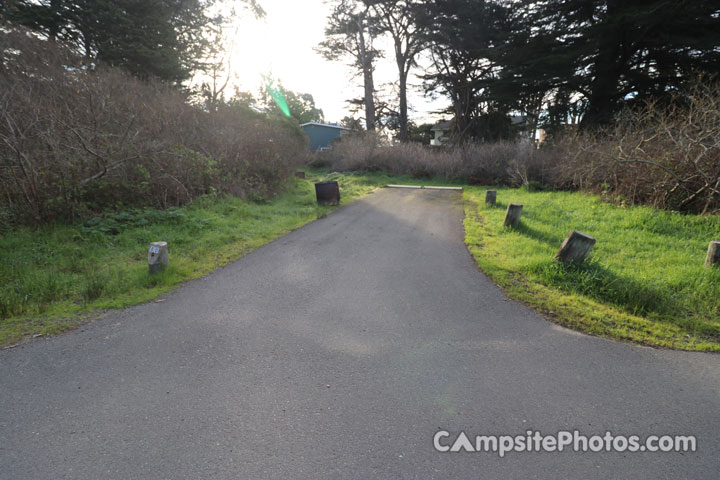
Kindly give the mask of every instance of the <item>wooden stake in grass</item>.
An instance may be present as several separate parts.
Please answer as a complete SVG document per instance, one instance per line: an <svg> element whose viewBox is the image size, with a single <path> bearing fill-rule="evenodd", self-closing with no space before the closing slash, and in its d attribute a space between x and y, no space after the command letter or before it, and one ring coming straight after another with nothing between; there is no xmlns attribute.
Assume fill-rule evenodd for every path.
<svg viewBox="0 0 720 480"><path fill-rule="evenodd" d="M716 267L720 267L720 241L711 241L709 245L706 259L705 264L706 267L714 266Z"/></svg>
<svg viewBox="0 0 720 480"><path fill-rule="evenodd" d="M320 182L316 182L315 185L317 202L321 205L339 205L340 201L340 193L338 183L337 181L324 181Z"/></svg>
<svg viewBox="0 0 720 480"><path fill-rule="evenodd" d="M504 222L504 226L514 226L518 224L520 220L521 215L523 206L522 204L510 203L508 206Z"/></svg>
<svg viewBox="0 0 720 480"><path fill-rule="evenodd" d="M555 256L555 259L564 262L570 262L575 261L582 262L591 251L596 241L594 238L582 232L576 230L572 230L562 244Z"/></svg>
<svg viewBox="0 0 720 480"><path fill-rule="evenodd" d="M169 259L167 242L152 242L148 252L148 261L149 273L152 275L165 269L169 263Z"/></svg>
<svg viewBox="0 0 720 480"><path fill-rule="evenodd" d="M491 206L494 206L496 202L497 192L494 190L487 190L486 193L485 203Z"/></svg>

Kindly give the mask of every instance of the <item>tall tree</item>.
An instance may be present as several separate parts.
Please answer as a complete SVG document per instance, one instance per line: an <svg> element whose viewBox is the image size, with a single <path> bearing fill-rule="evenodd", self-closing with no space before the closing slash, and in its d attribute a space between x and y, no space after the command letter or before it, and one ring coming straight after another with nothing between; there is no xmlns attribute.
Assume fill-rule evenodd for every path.
<svg viewBox="0 0 720 480"><path fill-rule="evenodd" d="M298 93L286 90L285 93L287 102L292 116L301 124L309 122L324 122L324 114L322 110L316 106L313 96L308 93Z"/></svg>
<svg viewBox="0 0 720 480"><path fill-rule="evenodd" d="M380 31L386 34L392 39L396 65L398 69L399 97L399 133L398 138L402 141L408 141L408 128L407 80L410 71L416 64L417 56L425 47L418 20L423 5L420 0L363 0L364 3L372 9L377 27Z"/></svg>
<svg viewBox="0 0 720 480"><path fill-rule="evenodd" d="M123 68L142 79L155 77L179 83L189 77L191 60L185 56L186 51L176 27L184 26L200 28L204 25L204 19L201 11L197 10L198 2L184 1L167 2L163 0L116 0L108 4L95 18L86 19L89 23L97 20L96 28L101 26L102 30L91 27L97 52L96 59L105 64ZM88 24L84 22L79 27L83 28Z"/></svg>
<svg viewBox="0 0 720 480"><path fill-rule="evenodd" d="M296 92L286 89L279 81L274 84L274 90L280 93L286 104L290 115L293 118L300 124L310 122L324 122L324 114L322 110L316 106L314 99L313 94ZM265 111L271 114L282 116L284 114L267 88L261 92L260 99L260 104Z"/></svg>
<svg viewBox="0 0 720 480"><path fill-rule="evenodd" d="M210 47L206 29L212 20L205 14L207 7L216 0L15 0L8 14L10 19L40 31L51 40L62 40L75 46L78 51L83 53L90 63L99 62L123 68L141 78L158 77L178 84L188 79L193 70L201 67L199 62ZM254 8L259 8L255 0L240 0Z"/></svg>
<svg viewBox="0 0 720 480"><path fill-rule="evenodd" d="M433 65L433 69L423 76L426 92L438 92L447 96L451 101L451 109L447 112L453 114L453 135L456 141L478 137L478 121L481 115L506 109L507 102L500 102L498 98L491 97L488 93L498 75L499 69L494 53L502 40L504 24L510 11L497 1L478 0L428 0L418 19L423 31Z"/></svg>
<svg viewBox="0 0 720 480"><path fill-rule="evenodd" d="M515 0L512 7L520 12L515 41L505 53L505 65L508 82L515 82L535 91L554 89L561 98L583 97L587 105L580 125L591 129L611 123L616 112L626 103L650 97L661 97L681 87L701 72L720 73L720 4L714 0Z"/></svg>
<svg viewBox="0 0 720 480"><path fill-rule="evenodd" d="M317 49L326 58L333 61L348 58L352 61L350 65L362 76L364 92L362 100L365 112L365 121L366 129L370 131L375 130L376 116L374 75L375 61L379 55L373 44L376 33L376 29L371 14L370 8L359 1L353 0L340 0L335 3L333 10L329 17L325 32L326 39L320 43Z"/></svg>
<svg viewBox="0 0 720 480"><path fill-rule="evenodd" d="M249 16L253 16L257 19L265 17L265 11L256 2L241 2L240 5L217 4L206 10L210 20L206 27L204 36L208 47L204 53L197 62L194 81L197 92L202 99L208 111L216 111L220 105L230 98L235 102L244 96L242 92L229 92L233 89L231 80L235 77L234 70L233 54L238 34L241 28L240 21Z"/></svg>
<svg viewBox="0 0 720 480"><path fill-rule="evenodd" d="M348 130L353 133L361 133L365 131L361 120L350 116L346 116L340 121L340 125Z"/></svg>

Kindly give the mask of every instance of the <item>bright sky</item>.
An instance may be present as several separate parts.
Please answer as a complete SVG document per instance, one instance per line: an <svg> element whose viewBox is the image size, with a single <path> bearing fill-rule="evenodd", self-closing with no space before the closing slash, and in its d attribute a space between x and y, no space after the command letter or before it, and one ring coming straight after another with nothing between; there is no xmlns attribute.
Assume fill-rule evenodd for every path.
<svg viewBox="0 0 720 480"><path fill-rule="evenodd" d="M267 15L259 20L247 15L239 23L240 27L232 54L233 73L237 76L233 81L238 90L257 94L261 84L261 74L270 72L287 88L295 92L312 94L318 107L324 111L326 121L338 122L349 113L348 99L362 97L362 80L352 78L353 70L343 62L326 60L313 50L324 38L324 29L331 7L324 0L259 0ZM420 123L440 118L430 112L443 108L446 102L442 100L431 101L424 97L420 88L413 88L409 94L410 120ZM389 50L385 58L378 61L375 76L375 83L377 87L396 81L397 73L392 54ZM409 82L419 87L421 81L412 77ZM229 5L234 0L225 0Z"/></svg>

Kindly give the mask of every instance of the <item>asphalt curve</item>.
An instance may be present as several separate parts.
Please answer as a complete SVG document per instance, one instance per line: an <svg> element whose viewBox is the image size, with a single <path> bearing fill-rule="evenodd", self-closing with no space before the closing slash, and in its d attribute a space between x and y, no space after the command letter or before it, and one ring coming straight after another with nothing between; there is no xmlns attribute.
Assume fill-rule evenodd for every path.
<svg viewBox="0 0 720 480"><path fill-rule="evenodd" d="M159 303L153 302L113 313L77 331L0 352L0 479L233 479L628 478L717 479L720 465L720 356L656 350L585 336L554 326L522 305L509 300L478 270L463 243L463 211L459 192L384 189L353 203L258 250L203 279L187 283ZM492 453L440 453L433 448L434 433L443 430L455 435L522 435L529 430L551 433L576 430L585 435L696 435L697 452L637 453L509 452L503 459Z"/></svg>

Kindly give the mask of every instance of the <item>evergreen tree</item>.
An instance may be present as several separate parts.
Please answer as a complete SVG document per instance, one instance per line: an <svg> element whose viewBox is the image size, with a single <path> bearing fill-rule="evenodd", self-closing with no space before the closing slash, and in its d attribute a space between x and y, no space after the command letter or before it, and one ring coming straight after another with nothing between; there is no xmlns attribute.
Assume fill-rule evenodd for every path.
<svg viewBox="0 0 720 480"><path fill-rule="evenodd" d="M409 137L408 124L407 81L410 70L415 66L417 57L425 47L422 25L418 20L424 6L420 0L362 0L366 5L370 6L374 14L374 24L379 31L388 35L392 40L395 59L398 71L399 102L398 123L399 132L398 137L400 141L407 141Z"/></svg>
<svg viewBox="0 0 720 480"><path fill-rule="evenodd" d="M651 97L663 97L704 73L717 74L720 70L720 4L714 0L516 0L511 7L518 12L510 45L503 51L504 77L510 90L540 93L551 90L558 99L571 99L567 106L578 105L574 99L587 106L582 118L583 128L594 128L613 122L614 114L626 103Z"/></svg>
<svg viewBox="0 0 720 480"><path fill-rule="evenodd" d="M480 130L480 118L506 111L508 103L490 93L499 73L499 66L495 58L498 45L503 39L504 22L509 13L507 9L497 2L470 0L429 0L418 20L422 26L433 64L433 70L424 75L426 93L440 92L450 98L451 106L447 113L453 114L453 135L456 140L484 137L487 129Z"/></svg>
<svg viewBox="0 0 720 480"><path fill-rule="evenodd" d="M88 64L99 62L123 68L141 78L157 77L175 83L180 83L188 78L209 46L204 30L210 20L205 14L205 10L211 0L16 0L5 16L12 20L44 33L52 41L61 40L72 45L87 58ZM255 1L247 0L251 5L256 6Z"/></svg>
<svg viewBox="0 0 720 480"><path fill-rule="evenodd" d="M373 43L377 30L371 17L370 8L355 0L340 0L335 3L332 13L328 18L328 24L325 30L326 40L320 43L317 50L329 60L338 60L346 58L351 59L351 65L363 78L364 95L361 101L365 112L365 128L370 131L375 129L376 118L374 75L375 61L379 56L379 52L374 48Z"/></svg>
<svg viewBox="0 0 720 480"><path fill-rule="evenodd" d="M312 94L295 92L287 89L279 82L273 82L273 88L262 90L260 97L260 105L268 113L280 116L285 116L283 110L278 106L277 102L273 99L272 90L275 90L284 101L289 115L293 118L300 124L311 122L325 122L323 110L316 106Z"/></svg>

